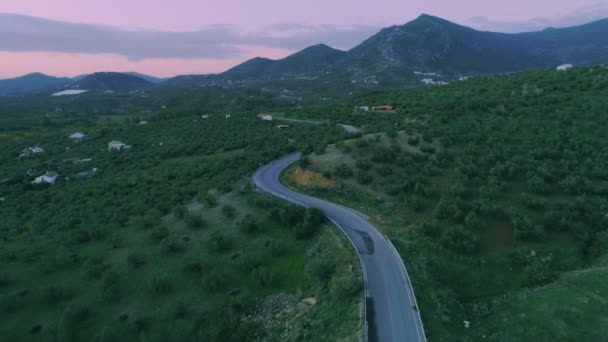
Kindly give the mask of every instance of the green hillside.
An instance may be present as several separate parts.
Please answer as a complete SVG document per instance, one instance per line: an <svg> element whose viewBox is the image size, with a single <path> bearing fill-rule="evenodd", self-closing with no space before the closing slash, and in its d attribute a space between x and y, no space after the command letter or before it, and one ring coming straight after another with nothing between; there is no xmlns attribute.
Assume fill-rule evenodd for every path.
<svg viewBox="0 0 608 342"><path fill-rule="evenodd" d="M301 169L286 178L294 187L356 208L370 216L394 242L406 262L417 296L429 340L448 341L514 341L599 340L606 335L606 261L608 246L608 115L608 68L592 67L562 72L544 71L475 79L452 85L429 89L375 94L343 104L313 108L292 113L294 117L321 118L362 128L365 134L316 150L299 165ZM395 104L396 112L353 112L353 106ZM302 169L318 176L315 183L305 182Z"/></svg>

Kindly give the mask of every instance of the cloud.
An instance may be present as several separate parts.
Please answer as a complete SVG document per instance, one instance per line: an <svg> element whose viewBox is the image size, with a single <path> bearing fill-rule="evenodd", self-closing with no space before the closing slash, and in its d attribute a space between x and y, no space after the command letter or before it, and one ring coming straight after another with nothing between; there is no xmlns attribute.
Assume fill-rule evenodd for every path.
<svg viewBox="0 0 608 342"><path fill-rule="evenodd" d="M602 19L608 18L608 4L603 1L595 1L589 5L578 10L573 11L566 15L552 18L544 17L537 17L530 20L520 21L494 21L484 17L478 16L469 18L468 23L478 29L499 32L528 32L541 30L550 27L559 28L579 25Z"/></svg>
<svg viewBox="0 0 608 342"><path fill-rule="evenodd" d="M196 31L181 32L142 30L127 30L109 26L64 22L13 14L0 14L0 51L15 52L50 52L122 55L132 60L159 58L200 58L215 59L238 58L246 54L248 46L255 46L296 50L318 43L324 43L340 48L349 48L360 42L376 31L378 27L362 26L338 27L330 25L314 26L291 23L285 23L271 26L256 32L244 33L229 25L218 25L208 26Z"/></svg>

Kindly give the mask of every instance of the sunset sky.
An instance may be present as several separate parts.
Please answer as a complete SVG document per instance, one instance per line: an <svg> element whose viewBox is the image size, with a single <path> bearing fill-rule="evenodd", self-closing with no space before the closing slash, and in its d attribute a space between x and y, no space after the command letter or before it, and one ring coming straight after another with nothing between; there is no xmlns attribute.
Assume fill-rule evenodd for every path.
<svg viewBox="0 0 608 342"><path fill-rule="evenodd" d="M551 26L556 27L571 26L608 17L608 0L517 0L505 1L483 0L306 0L227 0L217 1L195 0L24 0L20 1L1 1L0 6L0 78L14 77L33 72L41 72L57 76L71 76L98 71L135 71L158 76L171 76L180 74L221 72L249 58L257 56L280 58L309 45L324 43L339 49L351 48L383 27L408 22L423 13L434 15L478 29L505 32L518 32L536 30Z"/></svg>

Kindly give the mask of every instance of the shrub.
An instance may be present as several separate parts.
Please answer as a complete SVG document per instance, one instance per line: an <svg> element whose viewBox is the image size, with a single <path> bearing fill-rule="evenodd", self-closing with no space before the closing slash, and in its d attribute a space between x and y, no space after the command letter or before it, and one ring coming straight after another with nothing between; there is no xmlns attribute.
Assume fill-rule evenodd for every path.
<svg viewBox="0 0 608 342"><path fill-rule="evenodd" d="M8 294L0 295L0 311L8 314L13 313L17 311L21 308L21 304L20 304L18 295L15 293L11 294Z"/></svg>
<svg viewBox="0 0 608 342"><path fill-rule="evenodd" d="M120 294L119 277L118 273L114 272L108 272L102 280L101 289L101 295L104 300L109 301L114 301L120 298Z"/></svg>
<svg viewBox="0 0 608 342"><path fill-rule="evenodd" d="M146 264L147 260L146 259L146 255L142 253L138 252L131 252L127 257L127 262L130 268L133 270L137 269L141 267Z"/></svg>
<svg viewBox="0 0 608 342"><path fill-rule="evenodd" d="M49 285L41 288L41 297L44 302L48 304L56 304L61 302L67 298L68 294L66 289L59 286L53 285Z"/></svg>
<svg viewBox="0 0 608 342"><path fill-rule="evenodd" d="M164 239L160 242L160 247L161 253L165 254L166 255L176 253L182 250L183 246L178 239L177 239L173 236L171 235Z"/></svg>
<svg viewBox="0 0 608 342"><path fill-rule="evenodd" d="M250 277L257 285L265 287L266 286L270 286L274 281L274 275L270 269L266 267L257 267L251 271Z"/></svg>
<svg viewBox="0 0 608 342"><path fill-rule="evenodd" d="M373 177L368 173L364 172L358 172L357 177L357 182L363 185L367 185L369 184L373 181Z"/></svg>
<svg viewBox="0 0 608 342"><path fill-rule="evenodd" d="M204 227L205 223L200 214L188 213L189 214L185 216L185 221L188 226L189 227L193 229L199 229Z"/></svg>
<svg viewBox="0 0 608 342"><path fill-rule="evenodd" d="M229 283L229 278L227 274L223 271L219 270L216 268L205 277L203 279L202 283L205 289L211 292L216 292L227 287Z"/></svg>
<svg viewBox="0 0 608 342"><path fill-rule="evenodd" d="M251 214L248 214L239 222L239 226L242 231L247 234L252 234L260 232L262 230L261 226L257 221Z"/></svg>
<svg viewBox="0 0 608 342"><path fill-rule="evenodd" d="M369 161L362 159L358 159L355 164L356 168L357 168L364 171L369 171L372 167L371 161L370 163Z"/></svg>
<svg viewBox="0 0 608 342"><path fill-rule="evenodd" d="M233 219L235 216L236 218L236 210L233 206L229 205L224 205L221 210L224 217L228 218L229 219Z"/></svg>
<svg viewBox="0 0 608 342"><path fill-rule="evenodd" d="M7 286L12 284L12 280L7 274L3 272L4 273L0 273L0 287L2 287Z"/></svg>
<svg viewBox="0 0 608 342"><path fill-rule="evenodd" d="M194 273L202 273L203 269L204 269L202 260L198 257L194 256L186 256L181 262L182 268L185 272Z"/></svg>
<svg viewBox="0 0 608 342"><path fill-rule="evenodd" d="M451 225L444 230L441 237L441 242L443 246L455 252L459 253L468 254L472 253L477 250L478 246L478 240L476 236L468 230L465 229L461 226L455 225Z"/></svg>
<svg viewBox="0 0 608 342"><path fill-rule="evenodd" d="M155 294L166 294L170 293L173 289L173 283L170 276L167 273L163 274L157 275L151 279L150 286L151 292Z"/></svg>
<svg viewBox="0 0 608 342"><path fill-rule="evenodd" d="M164 239L169 236L169 231L167 227L160 225L162 226L157 226L152 230L150 234L150 238L155 241L160 241Z"/></svg>
<svg viewBox="0 0 608 342"><path fill-rule="evenodd" d="M208 243L211 249L221 252L229 250L233 247L233 240L229 237L225 235L218 231L214 231L209 238Z"/></svg>
<svg viewBox="0 0 608 342"><path fill-rule="evenodd" d="M352 296L360 291L362 287L362 282L354 273L347 274L333 277L330 284L330 291L335 298L348 298Z"/></svg>
<svg viewBox="0 0 608 342"><path fill-rule="evenodd" d="M335 272L337 266L335 260L331 257L321 257L319 258L315 258L309 265L307 270L309 275L312 278L323 283L327 282L332 277Z"/></svg>
<svg viewBox="0 0 608 342"><path fill-rule="evenodd" d="M349 178L353 176L353 172L351 168L347 165L343 163L342 163L336 167L334 171L334 173L337 177L345 179Z"/></svg>

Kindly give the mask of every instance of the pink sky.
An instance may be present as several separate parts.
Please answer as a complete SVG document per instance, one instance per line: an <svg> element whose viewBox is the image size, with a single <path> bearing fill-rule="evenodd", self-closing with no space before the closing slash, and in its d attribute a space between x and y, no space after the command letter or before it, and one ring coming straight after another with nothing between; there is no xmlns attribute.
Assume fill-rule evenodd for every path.
<svg viewBox="0 0 608 342"><path fill-rule="evenodd" d="M271 41L273 37L289 37L293 34L308 35L308 39L321 39L325 36L339 48L347 49L378 28L408 22L424 12L479 29L499 31L526 31L551 26L567 26L608 17L608 2L604 0L512 0L508 1L480 0L306 0L227 0L217 1L195 0L25 0L21 1L1 1L0 13L13 13L65 22L95 24L114 27L129 31L195 31L221 25L243 36L230 43L230 48L239 50L238 56L228 52L209 57L205 53L195 56L148 57L144 55L135 58L112 52L80 53L58 49L52 52L45 48L40 51L6 48L0 38L0 78L12 77L35 71L61 76L70 76L97 71L135 71L160 76L170 76L179 74L221 72L253 56L281 58L311 43L304 38L292 44ZM288 29L285 24L302 26ZM261 42L257 35L265 37ZM26 27L28 32L34 28Z"/></svg>

